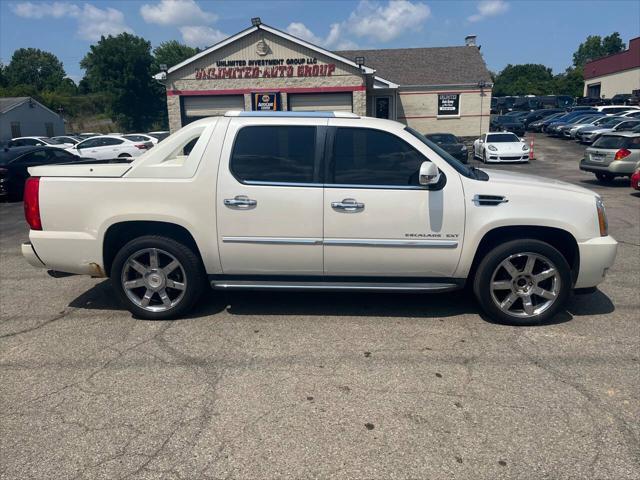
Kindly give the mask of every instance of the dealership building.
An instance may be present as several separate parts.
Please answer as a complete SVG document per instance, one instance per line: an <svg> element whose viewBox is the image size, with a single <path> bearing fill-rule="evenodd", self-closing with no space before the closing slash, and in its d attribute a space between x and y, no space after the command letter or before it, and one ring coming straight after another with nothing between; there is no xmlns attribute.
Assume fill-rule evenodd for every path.
<svg viewBox="0 0 640 480"><path fill-rule="evenodd" d="M586 63L584 69L584 97L611 99L615 94L630 94L635 93L640 96L640 36L630 40L628 50L594 60Z"/></svg>
<svg viewBox="0 0 640 480"><path fill-rule="evenodd" d="M229 110L268 110L301 111L322 110L343 111L401 121L422 132L449 132L464 137L477 136L488 128L491 98L491 78L473 36L466 37L464 46L432 48L330 51L261 23L259 19L253 19L251 27L234 35L157 75L166 85L169 125L172 132L199 118L220 115Z"/></svg>

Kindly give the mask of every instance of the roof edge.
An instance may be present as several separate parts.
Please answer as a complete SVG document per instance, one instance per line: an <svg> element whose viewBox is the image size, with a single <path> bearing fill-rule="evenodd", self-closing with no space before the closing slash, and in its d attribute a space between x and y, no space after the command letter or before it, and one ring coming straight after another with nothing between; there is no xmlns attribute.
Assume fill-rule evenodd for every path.
<svg viewBox="0 0 640 480"><path fill-rule="evenodd" d="M351 66L361 71L366 74L375 74L375 69L364 65L360 66L354 62L333 52L296 37L287 33L264 24L250 27L204 50L176 65L168 69L167 74L170 74L211 53L229 44L258 30L263 30L270 33L292 42L297 43L307 48Z"/></svg>

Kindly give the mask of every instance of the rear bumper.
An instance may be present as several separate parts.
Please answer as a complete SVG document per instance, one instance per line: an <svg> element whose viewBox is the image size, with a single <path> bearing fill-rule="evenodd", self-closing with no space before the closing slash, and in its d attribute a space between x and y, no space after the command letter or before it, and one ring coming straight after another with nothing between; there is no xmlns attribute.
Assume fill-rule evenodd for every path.
<svg viewBox="0 0 640 480"><path fill-rule="evenodd" d="M626 162L622 160L614 161L610 162L608 165L604 164L599 164L591 162L585 159L581 159L579 168L584 171L597 173L598 172L603 172L610 173L614 175L622 176L631 175L635 170L637 162Z"/></svg>
<svg viewBox="0 0 640 480"><path fill-rule="evenodd" d="M608 269L614 264L618 245L617 241L610 236L596 238L583 242L578 243L580 262L579 273L574 288L587 288L596 286L604 280Z"/></svg>
<svg viewBox="0 0 640 480"><path fill-rule="evenodd" d="M26 259L29 264L35 267L42 268L46 267L43 262L42 262L35 251L31 242L26 242L21 245L22 256Z"/></svg>
<svg viewBox="0 0 640 480"><path fill-rule="evenodd" d="M57 271L97 277L105 277L106 275L102 266L102 252L100 242L90 234L83 232L66 232L31 230L29 236L31 248L36 254L41 263L49 269ZM29 249L26 255L23 244L23 254L29 262Z"/></svg>

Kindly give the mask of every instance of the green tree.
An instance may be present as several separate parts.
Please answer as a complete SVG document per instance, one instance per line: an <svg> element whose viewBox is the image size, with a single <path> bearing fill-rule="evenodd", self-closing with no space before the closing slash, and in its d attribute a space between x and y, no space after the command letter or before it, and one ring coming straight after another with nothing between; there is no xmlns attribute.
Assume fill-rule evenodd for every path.
<svg viewBox="0 0 640 480"><path fill-rule="evenodd" d="M166 108L162 86L152 78L152 67L154 60L151 54L151 44L142 38L126 33L115 36L102 37L97 44L91 45L90 50L81 62L81 66L86 71L84 88L92 92L102 92L108 97L109 112L113 120L126 130L143 130L150 126L162 116Z"/></svg>
<svg viewBox="0 0 640 480"><path fill-rule="evenodd" d="M531 64L513 65L509 64L500 72L495 77L493 92L494 96L515 95L542 95L550 93L553 89L553 77L551 69L541 64Z"/></svg>
<svg viewBox="0 0 640 480"><path fill-rule="evenodd" d="M200 51L198 48L191 47L172 39L171 41L163 42L153 50L153 54L155 61L154 70L154 74L160 71L159 65L165 64L169 68L195 55Z"/></svg>
<svg viewBox="0 0 640 480"><path fill-rule="evenodd" d="M554 77L554 94L569 95L573 97L580 97L583 95L584 83L583 71L582 67L570 67L565 70L565 72Z"/></svg>
<svg viewBox="0 0 640 480"><path fill-rule="evenodd" d="M37 91L48 90L52 90L58 87L66 76L62 63L54 54L34 48L20 48L13 53L11 60L5 69L4 74L8 86L27 85L33 86Z"/></svg>
<svg viewBox="0 0 640 480"><path fill-rule="evenodd" d="M0 88L6 87L7 83L6 81L6 77L5 70L6 68L2 62L0 62Z"/></svg>
<svg viewBox="0 0 640 480"><path fill-rule="evenodd" d="M587 61L596 59L605 56L620 52L625 49L625 44L617 31L603 38L598 35L590 35L584 42L580 44L578 48L573 55L573 63L574 67L583 67Z"/></svg>

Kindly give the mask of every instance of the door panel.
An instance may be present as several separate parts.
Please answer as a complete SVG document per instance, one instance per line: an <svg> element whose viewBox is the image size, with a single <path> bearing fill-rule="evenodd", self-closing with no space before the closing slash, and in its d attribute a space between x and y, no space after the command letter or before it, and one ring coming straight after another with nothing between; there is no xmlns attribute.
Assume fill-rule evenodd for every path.
<svg viewBox="0 0 640 480"><path fill-rule="evenodd" d="M436 191L420 190L394 190L331 188L325 190L324 216L325 220L325 241L324 254L325 273L332 275L361 275L445 277L452 275L457 265L462 245L464 214L462 196L459 179L455 178L447 181L444 189ZM344 213L331 207L331 202L351 198L365 205L361 211Z"/></svg>
<svg viewBox="0 0 640 480"><path fill-rule="evenodd" d="M401 276L428 277L451 277L455 271L460 255L464 230L464 205L462 185L458 175L450 173L443 188L432 190L408 183L414 182L413 169L428 159L408 145L393 147L395 140L387 133L379 138L358 135L341 137L338 129L334 143L341 145L341 155L333 148L329 176L330 183L340 178L352 178L355 185L328 184L325 189L324 214L324 271L328 275ZM358 208L336 208L335 202L356 203ZM364 185L368 177L372 183L384 183L385 178L389 178L390 185ZM342 148L353 142L353 149Z"/></svg>
<svg viewBox="0 0 640 480"><path fill-rule="evenodd" d="M319 166L317 132L316 127L322 119L296 119L296 126L286 126L281 119L273 119L274 125L252 124L256 119L236 118L229 126L219 168L216 204L220 254L223 274L306 275L319 275L323 274L322 227L322 210L323 190L318 178ZM303 130L292 131L287 129L300 129L299 125L307 123ZM232 144L236 145L232 153Z"/></svg>

